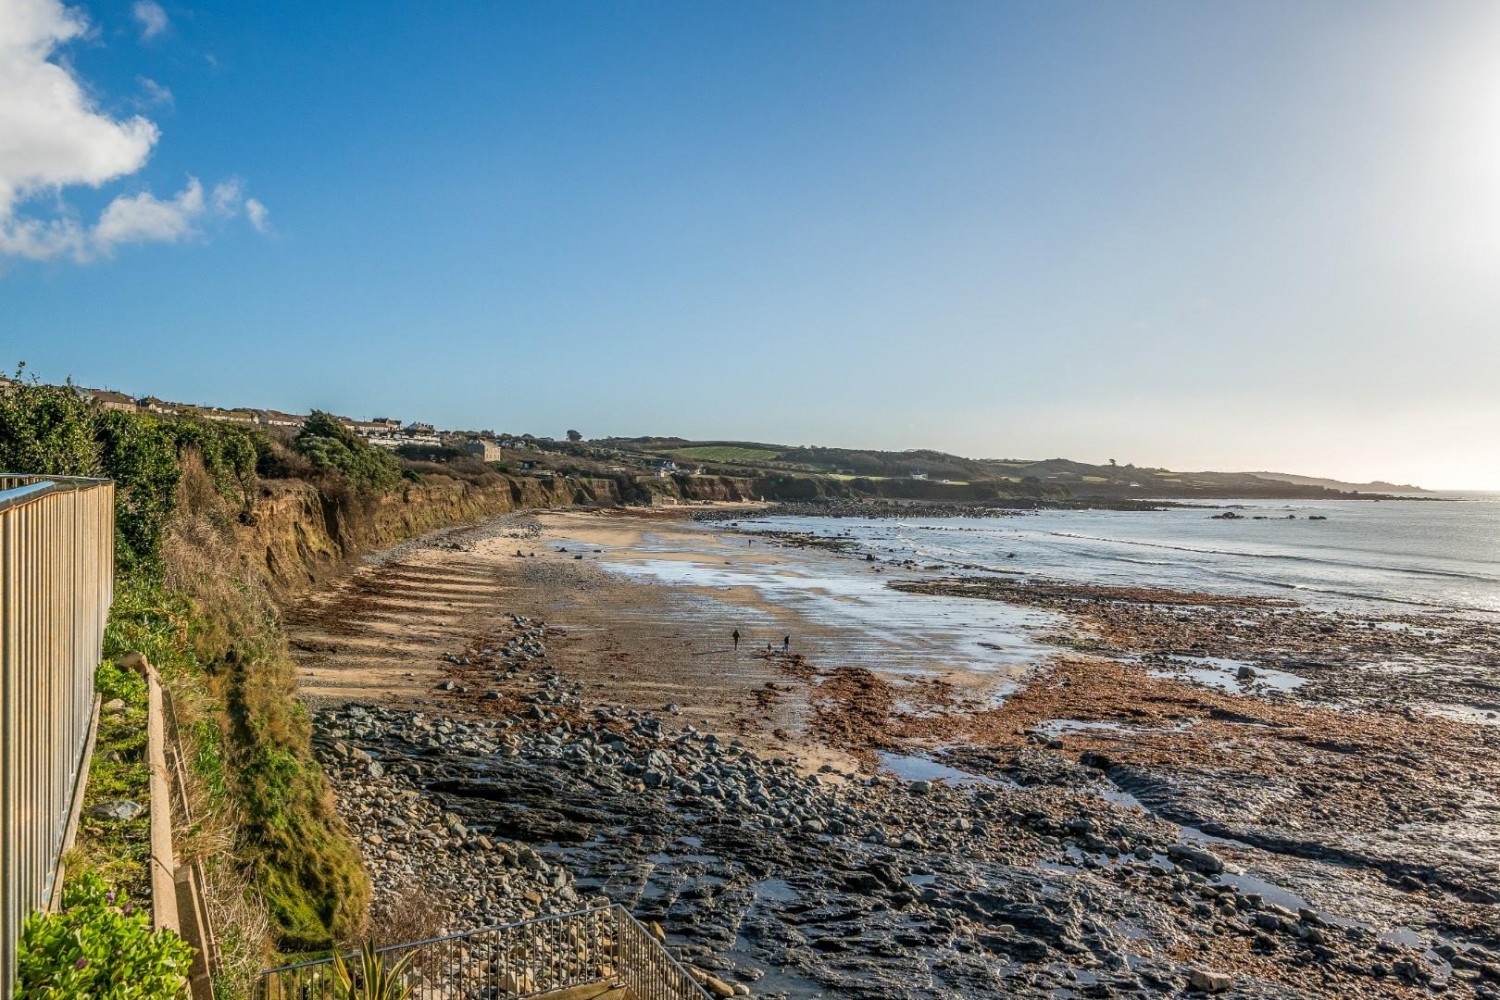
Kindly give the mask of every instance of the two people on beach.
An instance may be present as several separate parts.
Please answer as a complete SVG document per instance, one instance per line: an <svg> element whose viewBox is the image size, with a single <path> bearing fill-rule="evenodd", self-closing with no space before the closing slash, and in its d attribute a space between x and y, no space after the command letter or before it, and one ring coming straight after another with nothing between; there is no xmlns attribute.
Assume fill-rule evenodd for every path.
<svg viewBox="0 0 1500 1000"><path fill-rule="evenodd" d="M741 638L741 632L737 628L732 631L731 636L734 649L737 653ZM782 641L782 654L786 656L789 652L790 642L790 635L785 635ZM768 641L767 646L767 651L770 651L771 645Z"/></svg>

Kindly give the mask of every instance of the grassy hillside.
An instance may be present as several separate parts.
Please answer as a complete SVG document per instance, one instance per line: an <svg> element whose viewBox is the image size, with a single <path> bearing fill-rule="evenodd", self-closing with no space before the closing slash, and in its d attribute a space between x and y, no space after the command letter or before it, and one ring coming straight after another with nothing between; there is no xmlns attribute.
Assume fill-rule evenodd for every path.
<svg viewBox="0 0 1500 1000"><path fill-rule="evenodd" d="M611 438L586 445L616 461L642 466L663 458L703 468L711 474L759 477L793 475L815 477L846 484L853 493L921 496L921 488L894 489L892 481L927 482L937 500L943 486L967 485L976 499L1044 495L1088 499L1212 498L1267 497L1308 498L1335 496L1342 492L1412 492L1418 488L1379 483L1356 484L1276 473L1186 472L1116 463L1094 464L1064 459L973 459L932 450L889 451L784 445L745 441L692 441L682 438Z"/></svg>
<svg viewBox="0 0 1500 1000"><path fill-rule="evenodd" d="M777 460L780 451L774 449L736 445L697 445L689 447L674 449L665 454L702 461L725 462L763 463Z"/></svg>

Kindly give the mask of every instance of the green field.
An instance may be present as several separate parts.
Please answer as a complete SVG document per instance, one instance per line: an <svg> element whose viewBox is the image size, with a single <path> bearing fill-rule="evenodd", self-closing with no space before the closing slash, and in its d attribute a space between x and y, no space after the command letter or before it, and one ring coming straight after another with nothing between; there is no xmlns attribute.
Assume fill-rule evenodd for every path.
<svg viewBox="0 0 1500 1000"><path fill-rule="evenodd" d="M672 450L669 454L685 456L704 461L739 462L762 462L774 459L780 454L778 451L735 446L694 446L685 448Z"/></svg>

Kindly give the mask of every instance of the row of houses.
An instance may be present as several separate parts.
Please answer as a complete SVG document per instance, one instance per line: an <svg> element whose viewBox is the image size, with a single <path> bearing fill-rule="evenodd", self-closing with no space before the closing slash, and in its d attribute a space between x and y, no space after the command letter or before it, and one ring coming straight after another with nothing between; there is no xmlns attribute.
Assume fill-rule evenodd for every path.
<svg viewBox="0 0 1500 1000"><path fill-rule="evenodd" d="M243 408L230 409L169 402L152 396L137 399L116 391L82 388L74 389L81 396L105 409L179 416L194 416L211 421L298 429L306 422L307 416L279 411Z"/></svg>
<svg viewBox="0 0 1500 1000"><path fill-rule="evenodd" d="M106 409L195 417L222 422L300 429L306 422L308 416L273 410L245 408L228 409L170 402L154 397L133 398L125 394L109 390L78 388L77 392L83 397ZM364 420L339 417L340 423L372 443L394 448L404 444L440 444L441 440L434 426L426 423L403 424L399 419L386 417Z"/></svg>
<svg viewBox="0 0 1500 1000"><path fill-rule="evenodd" d="M453 446L484 461L497 461L503 459L503 448L508 443L517 448L530 447L530 443L508 435L498 436L490 432L463 432L452 434L438 431L433 424L422 422L403 423L395 418L381 416L368 421L338 417L339 422L373 445L391 450L407 445ZM239 408L229 409L171 402L152 396L138 398L112 390L73 387L78 395L104 409L174 416L189 416L220 422L297 430L306 424L308 416L267 409ZM4 393L14 380L0 377L0 393Z"/></svg>

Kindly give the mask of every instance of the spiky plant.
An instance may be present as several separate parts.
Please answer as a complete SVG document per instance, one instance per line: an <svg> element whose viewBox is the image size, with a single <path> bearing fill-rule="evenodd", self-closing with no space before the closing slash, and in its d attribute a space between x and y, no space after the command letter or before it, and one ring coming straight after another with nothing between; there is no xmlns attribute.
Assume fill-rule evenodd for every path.
<svg viewBox="0 0 1500 1000"><path fill-rule="evenodd" d="M340 955L335 954L333 961L335 980L335 994L338 1000L407 1000L412 988L405 983L405 974L413 956L410 952L388 968L371 941L366 941L362 946L358 963L358 975L353 974Z"/></svg>

